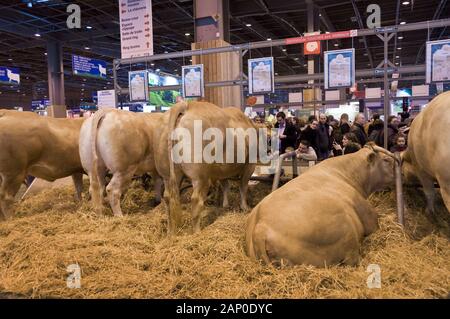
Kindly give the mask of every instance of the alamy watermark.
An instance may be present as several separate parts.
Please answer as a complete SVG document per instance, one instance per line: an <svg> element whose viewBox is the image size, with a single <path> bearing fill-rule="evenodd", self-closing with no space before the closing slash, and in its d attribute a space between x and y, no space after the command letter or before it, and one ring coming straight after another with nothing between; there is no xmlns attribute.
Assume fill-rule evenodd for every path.
<svg viewBox="0 0 450 319"><path fill-rule="evenodd" d="M269 139L267 128L226 128L225 132L217 127L210 127L204 130L202 120L194 120L193 130L183 127L179 127L172 131L171 138L173 142L173 146L171 152L171 157L174 163L178 164L183 163L257 163L265 164L272 163L273 166L278 158L278 154L279 138L276 130L273 130ZM270 156L268 150L268 141L270 138Z"/></svg>
<svg viewBox="0 0 450 319"><path fill-rule="evenodd" d="M80 289L81 287L81 269L79 265L77 264L70 264L66 269L66 270L69 274L68 278L67 276L66 282L67 288L74 289Z"/></svg>

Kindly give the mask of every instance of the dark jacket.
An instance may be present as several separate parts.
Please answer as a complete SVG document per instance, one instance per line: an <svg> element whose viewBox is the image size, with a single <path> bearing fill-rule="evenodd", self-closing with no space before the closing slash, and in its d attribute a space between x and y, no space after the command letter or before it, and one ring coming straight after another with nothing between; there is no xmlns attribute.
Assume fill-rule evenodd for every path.
<svg viewBox="0 0 450 319"><path fill-rule="evenodd" d="M321 153L331 150L332 146L332 143L330 133L330 128L328 124L323 124L319 123L317 130L317 143L318 148Z"/></svg>
<svg viewBox="0 0 450 319"><path fill-rule="evenodd" d="M390 124L388 124L388 148L387 148L388 150L395 145L395 139L398 133L398 128ZM380 138L382 142L381 146L385 147L384 146L384 130L382 130L380 134Z"/></svg>
<svg viewBox="0 0 450 319"><path fill-rule="evenodd" d="M358 140L360 145L363 146L367 143L368 139L363 126L358 123L354 123L351 130L356 136Z"/></svg>
<svg viewBox="0 0 450 319"><path fill-rule="evenodd" d="M297 138L297 134L295 126L290 123L286 121L285 123L285 127L282 135L286 135L286 138L282 139L280 139L280 154L286 153L285 152L286 148L289 147L295 148L295 146ZM277 129L279 128L279 123L276 123L274 127Z"/></svg>
<svg viewBox="0 0 450 319"><path fill-rule="evenodd" d="M301 140L305 140L308 141L310 145L316 152L317 153L318 152L317 137L317 128L316 130L312 129L309 125L301 132L300 138L300 142Z"/></svg>
<svg viewBox="0 0 450 319"><path fill-rule="evenodd" d="M350 132L351 128L349 124L347 123L341 123L339 127L340 131L343 137L344 133L345 134Z"/></svg>

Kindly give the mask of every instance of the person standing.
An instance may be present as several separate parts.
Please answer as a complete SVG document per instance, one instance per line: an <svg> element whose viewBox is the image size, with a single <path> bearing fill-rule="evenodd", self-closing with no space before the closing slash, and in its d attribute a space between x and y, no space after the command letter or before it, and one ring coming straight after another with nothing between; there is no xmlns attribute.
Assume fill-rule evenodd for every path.
<svg viewBox="0 0 450 319"><path fill-rule="evenodd" d="M286 120L286 116L284 112L278 112L276 116L277 120L275 127L278 132L279 141L280 139L279 146L280 154L286 153L286 148L290 147L295 148L296 132L295 127L291 123Z"/></svg>
<svg viewBox="0 0 450 319"><path fill-rule="evenodd" d="M331 148L332 150L331 131L330 127L327 121L327 116L324 114L320 114L319 117L319 124L317 130L317 136L318 160L324 160L328 158L330 154Z"/></svg>
<svg viewBox="0 0 450 319"><path fill-rule="evenodd" d="M367 143L368 139L367 135L364 128L365 121L365 117L363 113L358 113L355 117L355 119L351 130L356 136L360 145L363 146Z"/></svg>

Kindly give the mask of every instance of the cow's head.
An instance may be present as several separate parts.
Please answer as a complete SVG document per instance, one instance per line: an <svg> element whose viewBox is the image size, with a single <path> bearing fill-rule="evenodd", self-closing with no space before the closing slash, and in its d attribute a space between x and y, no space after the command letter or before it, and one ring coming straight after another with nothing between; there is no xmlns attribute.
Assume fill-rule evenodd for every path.
<svg viewBox="0 0 450 319"><path fill-rule="evenodd" d="M369 143L364 147L369 149L370 151L367 156L368 166L369 172L369 193L379 190L383 189L389 186L393 186L395 181L394 167L395 161L400 162L400 158L396 158L394 154L390 152L385 149L378 146L373 143Z"/></svg>
<svg viewBox="0 0 450 319"><path fill-rule="evenodd" d="M412 162L411 155L407 148L407 150L401 153L402 165L402 174L403 182L407 185L411 185L418 184L420 183L418 178L415 172L414 166Z"/></svg>

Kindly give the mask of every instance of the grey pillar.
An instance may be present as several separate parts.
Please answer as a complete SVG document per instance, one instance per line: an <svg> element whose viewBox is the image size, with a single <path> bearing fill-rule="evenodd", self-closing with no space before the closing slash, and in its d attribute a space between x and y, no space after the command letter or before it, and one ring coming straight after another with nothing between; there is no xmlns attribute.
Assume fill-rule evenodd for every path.
<svg viewBox="0 0 450 319"><path fill-rule="evenodd" d="M195 42L202 42L212 40L218 40L220 39L228 42L230 41L229 26L229 0L194 0L195 31Z"/></svg>
<svg viewBox="0 0 450 319"><path fill-rule="evenodd" d="M62 46L60 42L56 41L48 41L47 44L48 75L48 82L50 105L51 105L48 110L48 115L55 117L66 117L65 95L64 88L64 72L63 67Z"/></svg>

